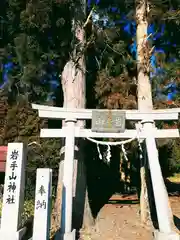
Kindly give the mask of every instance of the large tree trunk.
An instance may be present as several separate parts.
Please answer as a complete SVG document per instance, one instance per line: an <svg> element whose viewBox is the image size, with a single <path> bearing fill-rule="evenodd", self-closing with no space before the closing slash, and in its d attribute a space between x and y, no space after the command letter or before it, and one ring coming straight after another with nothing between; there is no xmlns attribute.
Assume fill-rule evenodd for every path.
<svg viewBox="0 0 180 240"><path fill-rule="evenodd" d="M149 70L151 51L150 47L148 43L148 38L147 31L148 25L147 16L149 7L148 6L148 0L136 0L136 14L137 30L136 34L137 42L137 59L138 81L138 109L142 111L148 111L153 109L152 92L151 85L149 77ZM145 224L150 217L150 211L148 199L148 193L146 181L146 170L147 164L146 166L144 161L141 166L140 172L141 182L140 208L141 214L141 221ZM169 211L172 220L172 212L169 204ZM166 188L164 183L164 191L168 194ZM150 198L153 196L149 196Z"/></svg>
<svg viewBox="0 0 180 240"><path fill-rule="evenodd" d="M74 50L72 54L72 58L66 64L62 73L62 85L64 97L64 108L86 108L86 91L85 87L86 83L86 69L84 53L85 37L85 32L83 27L83 23L85 19L85 14L86 4L85 0L80 0L76 2L76 6L74 12L73 26L72 30L74 34ZM85 225L93 224L93 219L89 207L87 194L86 187L86 174L84 160L84 152L83 154L84 147L84 143L82 139L77 139L75 146L74 175L73 212L73 218L72 223L74 228L79 229L82 225L84 220L86 222ZM59 175L56 200L54 210L54 215L53 219L56 231L60 225L61 211L62 193L62 189L63 159L59 166ZM86 122L78 120L77 125L84 129L85 123ZM64 144L61 150L61 154L64 153ZM65 125L65 123L62 124Z"/></svg>
<svg viewBox="0 0 180 240"><path fill-rule="evenodd" d="M152 96L151 86L149 76L149 51L147 37L147 30L148 26L147 17L147 7L146 0L136 0L136 15L137 29L136 33L137 45L137 66L138 74L137 78L138 82L138 109L142 111L147 111L152 109L153 107ZM149 213L148 194L147 192L146 177L145 163L144 160L141 164L140 174L141 180L141 185L140 204L141 220L143 223L147 222Z"/></svg>

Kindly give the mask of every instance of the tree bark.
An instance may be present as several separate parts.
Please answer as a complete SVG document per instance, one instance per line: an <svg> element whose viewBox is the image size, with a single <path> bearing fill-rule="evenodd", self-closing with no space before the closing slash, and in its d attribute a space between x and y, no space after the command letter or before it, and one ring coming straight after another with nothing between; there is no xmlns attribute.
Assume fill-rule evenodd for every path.
<svg viewBox="0 0 180 240"><path fill-rule="evenodd" d="M137 45L137 68L138 74L137 78L138 82L138 109L142 111L148 111L153 109L152 92L150 80L149 76L150 68L150 61L151 51L150 47L148 43L148 34L147 36L148 22L147 17L149 9L148 0L136 0L136 17L137 29L136 33ZM146 168L147 166L145 162L143 162L140 170L141 184L140 205L141 219L142 223L146 223L150 218L150 208L148 200L148 195L146 177ZM172 212L169 204L169 211L172 219ZM164 183L164 190L167 194L166 188ZM153 196L149 196L150 198ZM146 157L143 158L146 159Z"/></svg>
<svg viewBox="0 0 180 240"><path fill-rule="evenodd" d="M83 25L85 18L85 14L86 4L85 0L79 0L74 10L74 18L72 22L72 31L74 34L74 47L73 52L71 56L72 57L66 64L62 73L62 86L64 97L64 101L63 108L86 108L86 68L84 52L85 38L85 33ZM84 155L83 151L84 147L84 143L82 139L77 139L75 146L74 176L73 197L74 195L73 204L73 218L72 223L74 228L78 229L82 227L83 221L88 221L88 225L93 224L93 218L91 214L91 210L87 208L89 208L86 186L86 173L84 161ZM60 162L59 169L59 178L58 182L56 199L55 203L54 212L55 217L54 224L57 231L60 225L61 212L62 192L62 178L61 176L63 172L63 161ZM78 119L77 126L84 128L86 122ZM64 143L60 153L63 153ZM63 127L65 124L63 121Z"/></svg>
<svg viewBox="0 0 180 240"><path fill-rule="evenodd" d="M145 111L152 110L153 108L152 96L151 85L149 77L149 51L147 37L147 30L148 26L147 15L147 4L146 0L136 0L136 18L137 28L136 32L137 48L137 69L138 73L137 77L138 83L138 109L141 111ZM148 219L149 214L148 193L147 194L146 175L145 164L143 161L141 164L140 173L141 183L140 206L141 222L146 223Z"/></svg>

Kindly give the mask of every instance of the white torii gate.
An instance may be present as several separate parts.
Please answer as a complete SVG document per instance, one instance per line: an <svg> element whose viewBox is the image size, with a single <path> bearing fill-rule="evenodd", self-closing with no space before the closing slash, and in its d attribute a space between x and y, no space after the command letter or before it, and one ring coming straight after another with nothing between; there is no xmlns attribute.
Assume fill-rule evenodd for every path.
<svg viewBox="0 0 180 240"><path fill-rule="evenodd" d="M65 152L64 169L63 182L65 193L63 194L61 230L63 235L63 239L70 240L75 240L75 230L72 231L72 209L73 187L73 169L74 153L75 137L89 138L87 137L96 138L116 138L121 139L137 138L137 130L125 130L124 124L125 120L132 120L141 121L141 128L138 132L138 137L145 140L151 175L154 194L158 220L160 231L155 235L155 239L162 240L179 240L179 235L173 232L171 228L171 222L169 216L169 206L167 193L164 187L164 183L160 166L157 148L155 138L179 138L179 133L178 129L158 129L155 127L154 120L178 120L178 113L180 112L180 108L155 110L148 112L141 112L137 110L109 110L75 109L69 109L63 108L32 104L32 108L38 110L39 117L55 119L64 119L67 125L61 129L41 129L40 137L45 138L56 138L65 137ZM98 131L97 127L105 123L101 123L103 114L109 115L112 121L114 115L117 121L114 128L110 127L103 128ZM94 122L96 130L90 129L83 129L76 126L76 122L81 119L82 120L90 119ZM97 117L101 117L100 122L96 124Z"/></svg>

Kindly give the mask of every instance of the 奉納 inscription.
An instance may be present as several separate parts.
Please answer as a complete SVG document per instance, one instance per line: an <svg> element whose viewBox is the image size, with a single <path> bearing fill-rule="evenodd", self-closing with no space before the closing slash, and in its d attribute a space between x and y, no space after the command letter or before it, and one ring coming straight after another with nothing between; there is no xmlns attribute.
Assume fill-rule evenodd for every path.
<svg viewBox="0 0 180 240"><path fill-rule="evenodd" d="M36 205L36 206L37 211L39 209L43 209L41 208L46 209L46 201L45 200L39 201L41 200L37 200Z"/></svg>
<svg viewBox="0 0 180 240"><path fill-rule="evenodd" d="M42 185L41 185L38 192L41 196L46 193L45 190L44 186Z"/></svg>
<svg viewBox="0 0 180 240"><path fill-rule="evenodd" d="M38 200L36 202L36 207L37 211L39 209L46 209L46 205L47 205L46 201L42 198L46 197L43 195L46 195L45 187L42 185L41 185L38 190L37 194Z"/></svg>

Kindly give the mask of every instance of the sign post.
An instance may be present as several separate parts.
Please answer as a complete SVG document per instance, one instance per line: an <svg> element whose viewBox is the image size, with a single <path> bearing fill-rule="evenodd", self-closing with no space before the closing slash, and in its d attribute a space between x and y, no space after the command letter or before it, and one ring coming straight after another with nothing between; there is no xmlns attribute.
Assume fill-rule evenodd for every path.
<svg viewBox="0 0 180 240"><path fill-rule="evenodd" d="M10 240L15 239L21 239L25 229L18 230L18 228L21 223L21 216L23 208L24 200L24 195L25 173L25 162L26 158L23 143L9 143L8 146L6 165L5 183L4 188L3 201L2 214L0 230L0 239Z"/></svg>
<svg viewBox="0 0 180 240"><path fill-rule="evenodd" d="M49 240L50 223L51 213L51 197L52 177L52 170L47 168L39 168L38 170L37 168L36 181L35 204L34 215L33 231L33 235L32 240Z"/></svg>

